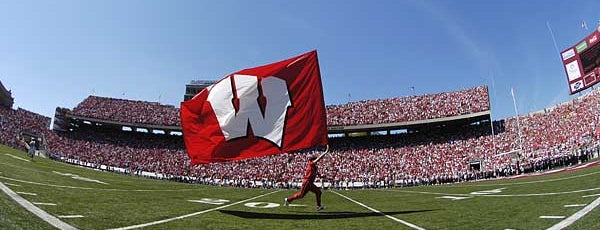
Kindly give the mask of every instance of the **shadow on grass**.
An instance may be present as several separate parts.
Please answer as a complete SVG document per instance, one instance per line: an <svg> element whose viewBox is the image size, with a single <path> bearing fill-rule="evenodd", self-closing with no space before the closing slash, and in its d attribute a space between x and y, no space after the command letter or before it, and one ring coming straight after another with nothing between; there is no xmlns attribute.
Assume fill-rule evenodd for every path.
<svg viewBox="0 0 600 230"><path fill-rule="evenodd" d="M307 214L293 214L271 213L250 212L242 211L220 210L218 211L225 214L233 215L241 218L252 219L334 219L355 218L364 217L381 216L381 214L373 212L329 212L325 211L317 212L301 212ZM425 212L436 211L434 210L413 210L409 211L387 212L382 213L388 215L407 214Z"/></svg>

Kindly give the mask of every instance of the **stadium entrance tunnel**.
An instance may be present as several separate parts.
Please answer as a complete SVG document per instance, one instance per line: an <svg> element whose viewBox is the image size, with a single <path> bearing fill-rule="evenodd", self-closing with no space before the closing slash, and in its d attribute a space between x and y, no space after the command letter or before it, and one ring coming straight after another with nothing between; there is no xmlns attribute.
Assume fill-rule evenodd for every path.
<svg viewBox="0 0 600 230"><path fill-rule="evenodd" d="M297 212L301 214L283 214L271 213L249 212L244 211L224 210L219 210L219 212L226 214L232 215L237 217L249 219L287 219L291 220L296 219L336 219L355 218L366 217L381 216L381 213L371 212L320 212L316 213L312 212ZM407 211L387 212L381 212L385 215L410 214L416 213L436 211L437 209L431 210L411 210Z"/></svg>

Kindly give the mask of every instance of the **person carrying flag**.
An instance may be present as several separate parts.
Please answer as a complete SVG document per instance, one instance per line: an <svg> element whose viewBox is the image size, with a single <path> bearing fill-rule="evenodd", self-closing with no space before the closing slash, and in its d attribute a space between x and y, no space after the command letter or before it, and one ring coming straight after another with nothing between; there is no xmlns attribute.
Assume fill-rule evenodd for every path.
<svg viewBox="0 0 600 230"><path fill-rule="evenodd" d="M315 193L316 197L317 211L323 210L325 207L321 203L321 191L314 183L315 180L318 173L318 169L316 164L324 155L328 153L329 147L328 145L326 151L317 157L315 153L309 157L309 161L307 167L300 190L294 194L284 199L284 206L288 206L294 200L303 198L309 191Z"/></svg>

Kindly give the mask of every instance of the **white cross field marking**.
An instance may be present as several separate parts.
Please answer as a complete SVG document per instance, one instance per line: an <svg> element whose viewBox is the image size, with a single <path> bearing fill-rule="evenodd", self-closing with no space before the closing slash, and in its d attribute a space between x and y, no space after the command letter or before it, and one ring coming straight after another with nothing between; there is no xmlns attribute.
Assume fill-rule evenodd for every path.
<svg viewBox="0 0 600 230"><path fill-rule="evenodd" d="M27 195L36 196L38 195L34 193L24 192L15 192L18 194Z"/></svg>
<svg viewBox="0 0 600 230"><path fill-rule="evenodd" d="M33 204L38 205L52 206L56 206L56 204L52 203L35 202L32 202Z"/></svg>
<svg viewBox="0 0 600 230"><path fill-rule="evenodd" d="M564 216L541 216L538 218L545 219L562 219L566 217Z"/></svg>
<svg viewBox="0 0 600 230"><path fill-rule="evenodd" d="M442 196L440 197L436 197L436 199L450 199L454 201L456 200L460 200L472 198L471 196L464 197L460 196Z"/></svg>
<svg viewBox="0 0 600 230"><path fill-rule="evenodd" d="M341 194L334 191L330 191L342 197L359 205L371 211L386 217L395 221L403 224L414 229L419 230L426 230L423 228L408 222L389 215L381 212L366 205L352 199L346 196Z"/></svg>
<svg viewBox="0 0 600 230"><path fill-rule="evenodd" d="M591 211L600 204L600 198L597 198L597 199L579 211L574 214L570 216L566 219L560 222L549 228L547 229L550 230L559 230L567 227Z"/></svg>
<svg viewBox="0 0 600 230"><path fill-rule="evenodd" d="M582 207L588 205L586 204L572 204L568 205L564 205L564 207Z"/></svg>
<svg viewBox="0 0 600 230"><path fill-rule="evenodd" d="M7 187L0 181L0 190L1 190L15 201L20 205L30 212L34 214L43 220L55 227L62 230L78 230L74 227L49 214L41 209L37 207L30 202L26 200Z"/></svg>
<svg viewBox="0 0 600 230"><path fill-rule="evenodd" d="M600 194L593 194L589 195L585 195L581 197L583 198L591 197L600 196Z"/></svg>
<svg viewBox="0 0 600 230"><path fill-rule="evenodd" d="M79 218L83 218L85 216L81 215L60 215L56 217L63 219Z"/></svg>
<svg viewBox="0 0 600 230"><path fill-rule="evenodd" d="M15 159L21 160L23 161L30 162L32 161L16 156L14 156L10 154L4 154Z"/></svg>
<svg viewBox="0 0 600 230"><path fill-rule="evenodd" d="M129 226L125 227L110 229L111 230L124 230L141 228L159 224L165 223L190 217L209 212L214 211L225 208L242 203L255 199L272 194L276 192L280 192L277 190L275 191L264 194L251 198L233 203L226 205L202 211L188 214L172 218L156 221L143 224Z"/></svg>

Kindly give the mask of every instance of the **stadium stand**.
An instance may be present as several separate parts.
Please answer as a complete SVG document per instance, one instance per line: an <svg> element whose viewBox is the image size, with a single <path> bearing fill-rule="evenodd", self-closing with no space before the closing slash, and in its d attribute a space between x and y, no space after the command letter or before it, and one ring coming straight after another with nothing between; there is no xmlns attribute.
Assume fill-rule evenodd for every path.
<svg viewBox="0 0 600 230"><path fill-rule="evenodd" d="M130 100L93 96L89 96L72 110L72 114L84 117L95 118L110 121L115 121L136 124L145 124L171 126L180 126L179 109L171 105L163 105L156 102L151 102Z"/></svg>
<svg viewBox="0 0 600 230"><path fill-rule="evenodd" d="M12 93L11 91L6 89L0 80L0 106L7 108L12 108L14 102L14 98L12 97Z"/></svg>
<svg viewBox="0 0 600 230"><path fill-rule="evenodd" d="M594 137L600 111L600 90L596 89L580 97L535 113L519 116L520 132L515 117L502 120L503 127L495 129L496 134L492 136L489 121L418 132L390 135L331 138L332 153L320 164L322 181L326 186L338 188L406 186L450 183L507 176L549 169L584 162L598 155L599 140ZM11 141L19 133L26 129L45 134L52 159L99 169L150 177L216 185L247 187L296 187L302 178L306 161L306 152L281 154L235 162L216 163L191 167L180 136L123 131L106 125L79 123L76 128L63 131L47 131L49 119L22 109L16 110L2 109L2 144L19 147L17 141ZM153 103L90 96L74 109L74 113L84 116L125 121L125 114L137 116L131 122L174 125L172 117L153 120L147 115L115 110L126 105L152 110L152 108L175 108ZM487 87L479 87L459 92L472 95L464 92L486 92L479 95L486 100L478 106L463 110L450 109L443 113L421 117L425 119L437 116L467 113L488 109ZM474 102L471 96L456 96L456 106ZM429 101L446 100L452 92L427 96ZM367 103L347 108L359 111L369 111L371 104ZM478 162L477 167L473 167L472 162ZM382 121L392 121L386 118Z"/></svg>
<svg viewBox="0 0 600 230"><path fill-rule="evenodd" d="M11 147L24 150L25 149L24 145L20 141L22 135L27 134L33 136L40 136L42 137L50 133L49 127L50 123L50 118L19 108L15 110L8 108L0 107L0 143Z"/></svg>
<svg viewBox="0 0 600 230"><path fill-rule="evenodd" d="M407 121L413 121L455 116L490 110L487 86L479 86L464 90L427 95L392 98L380 100L368 100L338 105L327 105L328 126L339 126L369 124L380 124ZM180 126L179 109L169 105L164 105L154 102L137 101L93 96L89 96L72 110L72 114L83 117L94 118L108 121L127 122L125 123L173 126Z"/></svg>
<svg viewBox="0 0 600 230"><path fill-rule="evenodd" d="M446 92L429 95L390 98L377 100L367 100L355 102L351 102L340 105L331 105L327 107L328 126L340 126L370 124L379 124L409 121L413 121L455 116L472 113L490 110L488 92L487 86L479 86L469 89L451 92Z"/></svg>

